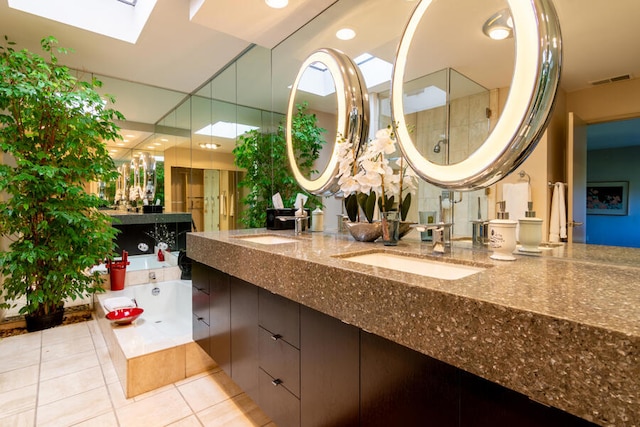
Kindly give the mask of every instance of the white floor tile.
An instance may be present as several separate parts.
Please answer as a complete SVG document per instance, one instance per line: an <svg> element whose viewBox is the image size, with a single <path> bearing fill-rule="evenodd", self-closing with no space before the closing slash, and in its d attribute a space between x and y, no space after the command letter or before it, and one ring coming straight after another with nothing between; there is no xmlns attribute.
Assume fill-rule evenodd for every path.
<svg viewBox="0 0 640 427"><path fill-rule="evenodd" d="M164 392L115 410L121 427L139 427L143 419L146 426L164 426L189 416L193 413L178 391L174 387Z"/></svg>
<svg viewBox="0 0 640 427"><path fill-rule="evenodd" d="M11 354L0 355L0 360L3 360L0 364L0 373L7 372L31 366L36 366L40 363L41 353L41 349L38 348L21 351L17 351Z"/></svg>
<svg viewBox="0 0 640 427"><path fill-rule="evenodd" d="M30 366L13 370L8 372L0 373L0 393L31 385L38 383L39 370L40 368L38 364L35 364Z"/></svg>
<svg viewBox="0 0 640 427"><path fill-rule="evenodd" d="M0 414L6 416L16 414L30 410L35 408L38 388L37 384L33 384L28 386L0 393Z"/></svg>
<svg viewBox="0 0 640 427"><path fill-rule="evenodd" d="M85 370L76 372L59 377L44 381L40 383L38 398L38 405L43 405L72 396L78 395L93 389L105 386L101 370L99 366L95 366Z"/></svg>
<svg viewBox="0 0 640 427"><path fill-rule="evenodd" d="M46 362L41 363L40 381L46 380L66 375L75 372L81 371L99 365L99 361L97 356L95 350L91 349L91 350L65 357L60 358Z"/></svg>
<svg viewBox="0 0 640 427"><path fill-rule="evenodd" d="M42 345L43 347L67 341L72 341L78 338L86 337L90 337L90 332L86 322L81 322L79 323L71 324L48 329L42 331Z"/></svg>
<svg viewBox="0 0 640 427"><path fill-rule="evenodd" d="M4 338L0 338L0 359L4 359L13 355L17 355L30 350L40 349L41 345L42 336L41 332L33 332L31 333Z"/></svg>
<svg viewBox="0 0 640 427"><path fill-rule="evenodd" d="M214 374L208 375L194 381L179 386L178 389L194 412L198 412L206 408L217 404L240 394L242 391L225 373L221 371Z"/></svg>
<svg viewBox="0 0 640 427"><path fill-rule="evenodd" d="M118 425L116 416L114 410L104 414L87 420L83 422L73 425L73 427L113 427ZM139 426L143 426L142 422Z"/></svg>
<svg viewBox="0 0 640 427"><path fill-rule="evenodd" d="M203 426L195 415L192 415L188 417L171 424L166 427L201 427Z"/></svg>
<svg viewBox="0 0 640 427"><path fill-rule="evenodd" d="M77 395L69 397L38 407L37 414L37 427L43 427L54 426L58 427L63 426L68 426L91 419L111 411L112 407L106 387L103 386L96 389Z"/></svg>
<svg viewBox="0 0 640 427"><path fill-rule="evenodd" d="M204 426L211 427L249 427L262 426L269 423L269 419L245 393L234 398L227 400L197 413L197 416Z"/></svg>
<svg viewBox="0 0 640 427"><path fill-rule="evenodd" d="M35 424L35 408L27 411L5 416L0 414L0 427L33 427Z"/></svg>
<svg viewBox="0 0 640 427"><path fill-rule="evenodd" d="M80 336L69 340L59 341L53 344L43 344L42 353L42 362L46 362L60 358L76 355L78 352L82 352L90 350L94 350L93 341L90 336Z"/></svg>

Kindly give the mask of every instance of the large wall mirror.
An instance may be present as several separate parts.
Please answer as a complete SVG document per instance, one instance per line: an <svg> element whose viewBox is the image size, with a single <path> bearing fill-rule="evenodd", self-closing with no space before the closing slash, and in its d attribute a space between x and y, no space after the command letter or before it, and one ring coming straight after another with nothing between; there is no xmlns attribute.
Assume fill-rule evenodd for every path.
<svg viewBox="0 0 640 427"><path fill-rule="evenodd" d="M369 110L369 101L362 74L356 64L344 53L335 49L323 48L310 54L302 64L290 91L287 114L286 138L288 159L293 175L302 188L315 195L331 196L338 192L338 148L337 141L343 139L356 147L366 140L368 132ZM308 146L308 139L315 139L317 145ZM310 105L313 110L311 116L306 110Z"/></svg>
<svg viewBox="0 0 640 427"><path fill-rule="evenodd" d="M561 53L561 37L556 13L550 1L538 0L527 2L510 1L480 2L470 5L462 0L437 1L423 0L411 16L399 46L393 76L392 109L401 148L407 159L418 175L430 182L449 189L469 190L493 184L508 174L523 161L535 146L545 129L559 84ZM466 96L471 100L465 126L468 135L465 150L459 150L453 138L429 135L428 120L414 118L416 98L436 98L440 94L450 109L445 113L448 131L460 125L462 116L454 108L453 99ZM494 88L496 82L491 83L491 74L501 72L510 79L510 87L503 113L494 119L493 128L489 131L489 121L493 115L486 99L476 95L475 85L470 85L468 95L464 93L465 82L485 82ZM451 74L446 80L447 86L444 91L436 86L425 86L419 82L434 73L444 65L457 69L466 79L459 78L455 93ZM433 161L425 152L424 139L449 142L445 162ZM516 58L511 73L506 70L494 70L495 59L501 56ZM498 26L501 20L505 21L500 29L505 37L501 40L477 36L481 29L489 34L492 26ZM446 23L449 16L455 16L457 22L455 34L447 30ZM473 58L473 52L482 52L483 58ZM438 151L440 146L435 142L434 148ZM484 119L481 111L486 110Z"/></svg>
<svg viewBox="0 0 640 427"><path fill-rule="evenodd" d="M232 151L238 137L227 139L205 134L206 128L220 121L233 123L240 133L240 125L258 128L262 131L276 131L286 117L292 85L303 63L312 52L322 48L332 48L343 52L355 61L363 76L369 96L370 115L369 134L392 123L390 96L393 63L404 29L418 2L403 0L339 0L272 50L255 46L200 89L194 96L188 97L158 123L156 136L163 142L165 177L165 209L169 211L191 211L198 230L223 229L244 226L237 221L244 207L240 202L244 189L227 187L238 183L243 174L234 165ZM508 90L513 72L514 39L494 41L482 36L483 49L464 50L444 62L409 65L418 71L407 80L407 93L435 94L435 98L416 96L412 108L416 134L420 139L423 151L432 161L446 164L460 162L485 138L500 113L498 105L499 92ZM439 1L433 3L434 13L428 17L438 23L424 48L439 49L452 46L467 47L467 40L446 24L453 17L474 16L479 25L469 30L481 33L484 20L507 5L506 0L493 0L481 3L470 0ZM437 210L440 196L450 197L452 209L447 212L456 224L455 235L466 236L471 235L469 220L478 218L478 197L483 217L487 219L489 202L483 191L461 195L443 191L441 187L421 181L408 220L418 222L419 212ZM324 141L335 141L331 131L336 129L337 97L323 97L299 91L294 104L308 103L308 112L317 115L319 127L327 130ZM337 228L337 215L343 213L342 200L327 196L323 201L327 228ZM314 181L327 168L330 149L328 144L315 165L318 174L309 173L306 178ZM234 205L234 217L216 218L213 222L205 220L205 214L227 212L231 201ZM339 39L335 34L342 28L354 29L355 37L349 40ZM216 172L229 177L222 187L216 187ZM498 66L493 57L510 57L507 67ZM213 191L203 184L209 179L214 180ZM204 148L200 145L219 145L215 150ZM487 119L487 108L491 110L491 117ZM138 150L148 149L143 144ZM484 53L487 47L492 53Z"/></svg>

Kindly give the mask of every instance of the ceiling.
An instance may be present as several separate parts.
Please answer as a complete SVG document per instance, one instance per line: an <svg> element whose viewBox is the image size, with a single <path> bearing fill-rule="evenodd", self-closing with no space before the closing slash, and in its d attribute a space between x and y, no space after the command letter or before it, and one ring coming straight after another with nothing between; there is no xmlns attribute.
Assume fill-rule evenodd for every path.
<svg viewBox="0 0 640 427"><path fill-rule="evenodd" d="M267 48L282 49L288 45L283 40L335 2L333 9L350 0L290 0L290 6L281 10L270 9L260 0L159 0L136 43L132 44L11 9L7 0L0 0L0 26L2 34L17 42L18 47L39 51L39 40L48 35L54 35L63 47L71 47L76 52L61 59L67 66L97 76L117 99L116 107L131 123L131 132L140 132L135 138L145 138L150 132L143 124L155 124L168 112L254 43ZM627 74L640 78L640 0L617 0L613 2L598 0L554 0L562 28L564 57L561 86L565 91L570 92L589 87L592 82ZM358 8L330 18L334 21L339 19L356 24L363 21L362 30L368 43L374 40L381 57L393 55L397 41L384 37L387 27L402 28L407 11L414 7L405 0L384 0L397 2L398 8L379 7L380 0L368 0L359 4ZM513 61L507 56L480 57L497 70L504 69L501 61ZM458 33L454 24L461 25L461 20L446 20L449 39L454 39ZM305 35L302 29L297 35L312 41L320 37L313 33ZM500 82L487 75L487 87L499 87ZM281 74L295 75L296 69ZM299 52L297 56L304 55L300 61L310 52ZM384 24L395 20L395 26ZM278 66L291 68L284 62ZM332 21L322 23L327 28Z"/></svg>

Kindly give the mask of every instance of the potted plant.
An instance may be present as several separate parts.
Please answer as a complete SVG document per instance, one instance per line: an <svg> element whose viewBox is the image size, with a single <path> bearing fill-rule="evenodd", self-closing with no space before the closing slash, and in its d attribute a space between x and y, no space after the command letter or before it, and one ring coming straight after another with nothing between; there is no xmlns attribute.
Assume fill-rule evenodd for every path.
<svg viewBox="0 0 640 427"><path fill-rule="evenodd" d="M0 251L0 272L4 280L0 295L4 297L3 307L14 308L22 297L25 302L18 312L26 317L28 330L44 329L62 323L64 300L79 298L102 290L102 279L98 272L90 272L91 267L113 254L115 230L108 215L98 210L102 200L96 195L89 194L85 189L89 182L108 181L115 178L115 168L103 141L119 139L113 119L123 119L121 114L107 107L95 89L102 84L95 79L88 82L77 80L68 68L58 64L57 53L67 53L66 49L56 47L58 41L51 36L42 40L41 46L47 58L25 50L16 50L6 36L0 48L0 149L4 154L4 162L0 166L0 189L5 195L0 204L0 234L11 242L6 250Z"/></svg>
<svg viewBox="0 0 640 427"><path fill-rule="evenodd" d="M242 223L250 228L266 227L266 209L271 205L272 195L279 191L285 206L293 206L297 193L305 193L308 197L307 204L315 207L322 206L321 198L310 194L301 189L289 169L286 150L285 127L281 122L276 133L267 133L257 129L247 132L239 137L238 145L233 150L236 166L246 170L246 174L238 185L249 189L249 193L242 199L243 204L248 208L243 212ZM321 134L327 131L317 125L317 118L315 114L308 113L308 103L296 105L297 113L293 118L294 146L301 171L311 173L315 162L324 143Z"/></svg>
<svg viewBox="0 0 640 427"><path fill-rule="evenodd" d="M384 223L384 213L394 210L399 211L401 221L405 221L410 207L412 194L416 189L416 175L399 154L393 165L391 155L397 155L396 139L391 126L377 131L374 139L368 142L362 153L356 157L355 149L349 141L344 140L339 143L339 182L340 188L345 198L345 208L350 221L347 226L352 235L356 240L367 241L375 241L385 230L381 223L374 222L374 213L377 206ZM364 213L366 221L360 221L360 212ZM404 232L409 231L406 226Z"/></svg>

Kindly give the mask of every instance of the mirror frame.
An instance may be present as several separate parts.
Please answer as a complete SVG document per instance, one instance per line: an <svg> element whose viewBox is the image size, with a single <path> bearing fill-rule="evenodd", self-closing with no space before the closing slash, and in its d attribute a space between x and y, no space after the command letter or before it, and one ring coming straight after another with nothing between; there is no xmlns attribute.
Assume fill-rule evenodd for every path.
<svg viewBox="0 0 640 427"><path fill-rule="evenodd" d="M560 25L551 0L507 0L513 18L516 50L514 73L504 109L493 130L483 144L465 160L451 165L441 165L431 162L419 152L410 135L410 131L404 122L403 89L405 69L410 47L417 27L433 0L421 0L414 11L406 27L398 48L393 71L391 95L392 103L392 119L401 151L416 174L426 181L440 187L463 191L482 188L493 184L506 176L521 164L533 150L545 131L551 115L559 85L562 55Z"/></svg>
<svg viewBox="0 0 640 427"><path fill-rule="evenodd" d="M356 154L360 152L368 135L369 121L369 104L368 93L364 79L357 65L345 54L337 49L327 48L321 48L310 54L301 65L290 92L288 104L286 123L286 140L288 157L291 170L298 184L305 190L314 195L329 196L338 192L339 188L337 175L339 170L338 147L337 140L344 138L351 144L357 147ZM336 139L331 156L327 165L318 178L314 179L307 179L301 172L297 165L294 151L292 135L292 120L296 110L295 99L299 82L308 66L318 62L326 66L333 79L336 90L335 95L337 99L337 114Z"/></svg>

